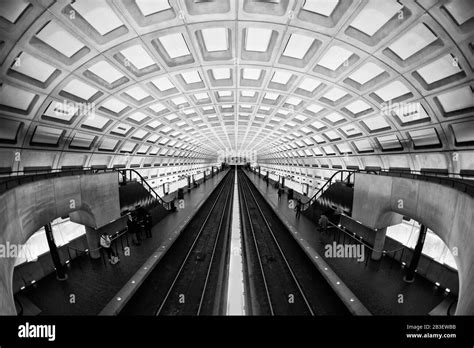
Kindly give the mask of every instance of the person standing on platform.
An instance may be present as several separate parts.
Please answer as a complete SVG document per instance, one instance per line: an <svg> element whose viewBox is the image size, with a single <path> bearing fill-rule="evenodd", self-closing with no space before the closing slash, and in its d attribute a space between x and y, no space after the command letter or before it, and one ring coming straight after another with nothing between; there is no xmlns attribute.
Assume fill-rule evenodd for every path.
<svg viewBox="0 0 474 348"><path fill-rule="evenodd" d="M282 190L279 186L278 188L278 192L277 190L278 194L278 201L281 201L282 191Z"/></svg>
<svg viewBox="0 0 474 348"><path fill-rule="evenodd" d="M299 198L297 199L296 210L296 218L299 218L301 214L302 204L301 199Z"/></svg>
<svg viewBox="0 0 474 348"><path fill-rule="evenodd" d="M128 231L130 234L132 239L132 243L135 245L139 245L141 244L137 237L138 229L138 227L131 214L128 215L127 225Z"/></svg>
<svg viewBox="0 0 474 348"><path fill-rule="evenodd" d="M139 205L137 205L135 210L136 218L135 220L137 225L137 230L138 232L137 235L140 242L141 232L144 232L145 236L147 236L146 229L146 216L148 212L145 208Z"/></svg>
<svg viewBox="0 0 474 348"><path fill-rule="evenodd" d="M101 235L100 241L100 245L104 248L108 256L110 264L115 264L120 261L120 260L116 254L112 247L112 241L109 235L105 232Z"/></svg>
<svg viewBox="0 0 474 348"><path fill-rule="evenodd" d="M151 238L152 236L152 231L151 233L152 227L152 216L148 211L145 216L144 222L145 228L145 233L147 238Z"/></svg>
<svg viewBox="0 0 474 348"><path fill-rule="evenodd" d="M320 218L318 222L318 224L320 228L322 234L325 234L327 232L327 228L329 220L328 220L327 216L323 214Z"/></svg>

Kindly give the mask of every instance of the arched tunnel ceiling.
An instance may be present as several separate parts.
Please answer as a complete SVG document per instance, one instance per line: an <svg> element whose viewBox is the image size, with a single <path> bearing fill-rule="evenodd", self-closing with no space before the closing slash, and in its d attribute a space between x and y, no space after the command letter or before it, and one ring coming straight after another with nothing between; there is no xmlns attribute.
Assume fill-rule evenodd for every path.
<svg viewBox="0 0 474 348"><path fill-rule="evenodd" d="M1 72L0 109L0 147L85 153L130 154L134 156L165 156L212 161L222 149L257 154L261 160L326 156L350 157L365 154L446 152L472 150L474 142L473 98L474 4L471 0L366 1L362 0L226 0L213 1L179 0L56 1L50 0L16 0L0 2L0 50Z"/></svg>

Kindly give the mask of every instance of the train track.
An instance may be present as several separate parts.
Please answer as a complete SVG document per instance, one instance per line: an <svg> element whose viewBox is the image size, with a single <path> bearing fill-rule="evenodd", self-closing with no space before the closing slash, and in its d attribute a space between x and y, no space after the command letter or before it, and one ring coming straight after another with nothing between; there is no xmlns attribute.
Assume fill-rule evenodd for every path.
<svg viewBox="0 0 474 348"><path fill-rule="evenodd" d="M120 313L122 315L223 315L226 307L225 299L227 278L227 265L230 237L230 222L231 218L234 176L232 169L210 196L167 253Z"/></svg>
<svg viewBox="0 0 474 348"><path fill-rule="evenodd" d="M217 245L228 239L233 193L233 187L228 182L233 183L234 171L226 178L226 182L207 215L204 222L180 267L164 299L155 314L160 315L174 315L178 314L191 315L211 314L214 312L213 297L209 288L211 284L210 275L216 270L221 270L223 249L217 250Z"/></svg>
<svg viewBox="0 0 474 348"><path fill-rule="evenodd" d="M347 315L350 313L313 264L283 225L274 212L243 172L239 169L239 192L242 220L245 284L248 313L254 315Z"/></svg>

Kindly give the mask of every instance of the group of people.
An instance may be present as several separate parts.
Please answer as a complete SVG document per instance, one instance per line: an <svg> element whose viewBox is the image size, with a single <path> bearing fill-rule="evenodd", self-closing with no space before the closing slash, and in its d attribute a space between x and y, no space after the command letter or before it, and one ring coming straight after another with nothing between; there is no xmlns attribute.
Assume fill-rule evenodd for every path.
<svg viewBox="0 0 474 348"><path fill-rule="evenodd" d="M151 238L152 236L151 232L152 222L151 214L144 208L138 205L133 213L128 214L128 218L127 225L128 231L131 235L132 239L132 243L135 245L140 245L141 241L140 232L144 231L147 238Z"/></svg>
<svg viewBox="0 0 474 348"><path fill-rule="evenodd" d="M152 217L150 213L144 208L140 206L136 206L134 211L127 214L127 231L131 236L133 245L140 245L141 241L140 232L145 232L146 238L152 238L151 228L152 230ZM113 238L105 231L100 238L100 245L104 250L107 254L110 264L117 264L120 260L112 246L113 241L118 237Z"/></svg>

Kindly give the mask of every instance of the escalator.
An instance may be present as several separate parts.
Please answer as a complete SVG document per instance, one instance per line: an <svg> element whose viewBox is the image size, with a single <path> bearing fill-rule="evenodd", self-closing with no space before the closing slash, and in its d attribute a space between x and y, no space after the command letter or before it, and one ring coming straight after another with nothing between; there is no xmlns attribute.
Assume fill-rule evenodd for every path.
<svg viewBox="0 0 474 348"><path fill-rule="evenodd" d="M334 224L338 219L338 214L336 210L343 211L345 215L352 216L352 209L354 197L354 182L356 173L362 173L382 176L386 176L406 178L431 182L455 188L474 197L474 181L450 176L457 176L459 175L450 173L443 175L436 175L432 173L420 172L413 171L409 172L404 172L389 170L369 170L340 170L334 173L327 181L313 196L309 201L302 205L302 214L317 222L322 214L326 215Z"/></svg>
<svg viewBox="0 0 474 348"><path fill-rule="evenodd" d="M303 205L302 210L302 214L314 221L318 221L321 215L326 215L332 223L336 223L338 219L338 210L349 216L351 216L354 195L354 171L340 170L333 174L328 180L313 196L310 200Z"/></svg>
<svg viewBox="0 0 474 348"><path fill-rule="evenodd" d="M131 211L135 210L137 206L145 208L152 216L153 225L154 224L159 221L170 212L175 210L175 205L173 200L167 201L163 200L158 194L138 172L132 169L119 170L120 174L119 191L121 215L123 215Z"/></svg>

